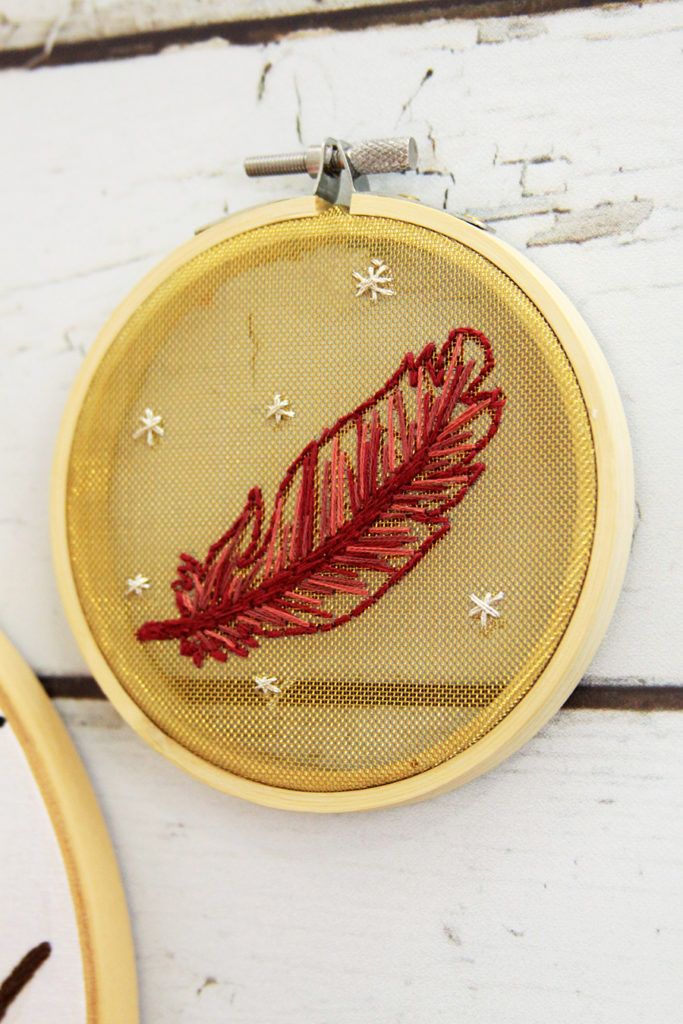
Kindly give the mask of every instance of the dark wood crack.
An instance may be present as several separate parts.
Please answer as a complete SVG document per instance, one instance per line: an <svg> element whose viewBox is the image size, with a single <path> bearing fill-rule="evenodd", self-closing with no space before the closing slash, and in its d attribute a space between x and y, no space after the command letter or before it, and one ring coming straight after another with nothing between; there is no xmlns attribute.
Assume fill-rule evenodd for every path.
<svg viewBox="0 0 683 1024"><path fill-rule="evenodd" d="M88 39L55 43L49 53L38 47L0 50L0 69L14 67L37 67L124 59L155 54L170 46L198 43L217 38L239 45L260 45L277 42L288 35L301 31L320 30L352 31L376 26L417 24L436 19L467 19L541 14L566 9L614 5L588 0L449 0L425 0L414 3L383 3L368 7L360 3L356 7L340 9L322 9L274 17L250 18L126 34L100 39Z"/></svg>
<svg viewBox="0 0 683 1024"><path fill-rule="evenodd" d="M640 684L619 685L608 681L601 683L580 683L564 704L564 710L591 710L647 712L668 711L683 711L683 686L674 685ZM87 699L104 700L105 696L93 678L85 675L41 675L41 681L47 693L52 699Z"/></svg>

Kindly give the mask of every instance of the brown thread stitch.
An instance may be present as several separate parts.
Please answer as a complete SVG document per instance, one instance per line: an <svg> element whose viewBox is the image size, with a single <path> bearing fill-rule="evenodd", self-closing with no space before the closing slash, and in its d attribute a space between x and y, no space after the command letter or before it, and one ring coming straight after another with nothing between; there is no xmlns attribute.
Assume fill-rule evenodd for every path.
<svg viewBox="0 0 683 1024"><path fill-rule="evenodd" d="M174 588L179 618L145 623L137 633L141 641L180 639L180 652L201 666L207 656L223 662L232 653L246 658L261 638L328 631L360 615L422 560L427 551L451 529L447 513L458 504L486 467L473 459L493 438L501 421L505 400L500 389L478 390L495 364L489 340L480 332L467 327L452 330L439 353L431 343L416 357L409 352L383 387L310 443L289 467L277 491L271 521L263 537L264 502L260 488L251 488L244 509L226 533L210 547L204 562L182 553ZM464 362L463 347L466 339L478 345L484 355L481 369L472 377L476 361ZM344 427L356 428L353 459L342 443ZM347 610L334 612L324 602L343 596L354 603ZM483 416L488 427L476 441L470 428ZM409 387L414 393L415 412L409 419L404 397ZM290 513L286 505L292 493L294 506Z"/></svg>
<svg viewBox="0 0 683 1024"><path fill-rule="evenodd" d="M47 942L42 942L27 953L0 986L0 1020L4 1019L7 1009L51 954L51 945Z"/></svg>

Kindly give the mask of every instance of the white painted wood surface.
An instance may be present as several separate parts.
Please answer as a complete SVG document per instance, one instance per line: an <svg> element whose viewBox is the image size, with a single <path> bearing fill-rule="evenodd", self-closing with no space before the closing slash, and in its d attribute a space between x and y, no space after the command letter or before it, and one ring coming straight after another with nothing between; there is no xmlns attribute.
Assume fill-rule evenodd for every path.
<svg viewBox="0 0 683 1024"><path fill-rule="evenodd" d="M454 1024L548 1024L674 1024L683 1001L681 883L683 715L566 711L500 769L462 789L419 805L365 815L318 817L272 811L232 800L197 783L149 750L103 702L59 701L59 705L89 770L117 846L132 913L140 973L143 1024Z"/></svg>
<svg viewBox="0 0 683 1024"><path fill-rule="evenodd" d="M613 627L591 670L593 678L671 682L683 679L677 594L681 567L682 447L680 327L682 197L679 66L681 3L661 3L640 8L592 9L519 20L455 21L350 33L309 33L266 46L195 45L149 58L0 73L0 120L7 140L1 174L0 335L3 369L0 385L0 559L12 596L2 607L3 625L40 672L84 671L60 609L51 572L47 528L48 481L53 444L65 397L84 353L105 317L144 271L197 227L231 210L310 188L305 179L248 180L241 171L241 158L250 151L287 149L335 131L350 138L412 131L421 142L423 176L377 182L379 190L411 192L452 211L473 210L490 222L503 238L524 249L570 294L603 346L621 388L635 448L639 519L626 587Z"/></svg>
<svg viewBox="0 0 683 1024"><path fill-rule="evenodd" d="M192 26L203 26L247 20L263 20L295 14L321 14L361 7L372 8L384 4L386 0L274 0L134 0L52 0L3 0L0 22L0 49L20 49L39 46L50 52L56 43L106 39L118 36ZM406 7L416 0L397 0Z"/></svg>

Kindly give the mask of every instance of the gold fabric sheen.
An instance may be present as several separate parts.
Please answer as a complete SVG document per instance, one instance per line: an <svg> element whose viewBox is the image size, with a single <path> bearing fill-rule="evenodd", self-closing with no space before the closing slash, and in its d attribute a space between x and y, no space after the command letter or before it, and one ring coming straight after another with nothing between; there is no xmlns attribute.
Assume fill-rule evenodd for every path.
<svg viewBox="0 0 683 1024"><path fill-rule="evenodd" d="M93 636L126 692L161 730L204 760L246 778L285 788L319 792L367 788L417 774L464 750L491 730L536 683L563 635L579 597L591 550L596 510L596 472L591 428L579 385L560 343L539 310L510 278L471 248L424 228L377 217L352 216L334 207L321 215L257 228L217 244L179 267L136 309L102 359L79 414L71 455L67 495L68 540L78 594ZM250 486L262 486L269 517L275 490L289 463L310 440L381 387L408 351L444 342L451 327L481 329L491 340L497 364L486 386L501 385L508 401L499 433L482 454L487 470L452 514L452 530L414 569L361 617L328 633L266 640L249 657L207 662L201 670L179 654L176 640L141 644L134 635L144 620L176 616L171 584L181 550L201 558L241 510ZM383 258L393 277L394 296L356 297L352 271L366 272L372 258ZM470 613L470 593L505 592L501 617L484 628ZM151 447L132 436L146 406L162 416L165 435ZM278 425L264 415L276 392L289 399L296 416ZM276 676L283 693L267 698L253 689L254 676ZM143 597L125 596L126 580L139 572L152 580Z"/></svg>

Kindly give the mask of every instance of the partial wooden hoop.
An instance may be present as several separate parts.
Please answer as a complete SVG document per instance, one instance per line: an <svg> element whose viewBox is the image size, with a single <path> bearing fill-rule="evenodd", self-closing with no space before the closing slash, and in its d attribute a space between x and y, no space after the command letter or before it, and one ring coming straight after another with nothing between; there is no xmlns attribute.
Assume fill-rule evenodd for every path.
<svg viewBox="0 0 683 1024"><path fill-rule="evenodd" d="M137 985L133 944L125 896L113 847L88 776L63 724L33 672L4 635L0 633L0 706L21 746L32 773L40 790L62 853L76 915L82 959L87 1021L91 1024L136 1024L138 1017Z"/></svg>
<svg viewBox="0 0 683 1024"><path fill-rule="evenodd" d="M160 730L131 699L112 672L94 640L80 606L70 562L66 523L66 492L70 452L79 411L92 378L105 352L138 305L183 263L225 239L267 224L316 215L327 205L313 196L266 205L232 216L185 243L146 276L115 311L89 352L69 398L58 440L54 466L51 521L56 574L64 606L77 641L95 678L125 719L153 747L199 779L225 792L273 807L320 812L364 810L413 801L466 782L502 761L531 737L561 706L588 666L606 630L615 607L627 565L633 526L633 469L629 434L617 388L606 360L582 318L559 289L527 259L505 243L448 214L403 199L357 194L351 202L352 215L383 217L420 226L461 242L487 259L514 280L540 310L562 344L582 390L591 421L596 457L598 493L594 542L583 588L567 630L541 676L520 703L480 741L442 764L412 777L369 789L327 793L301 792L272 787L236 776L197 757Z"/></svg>

